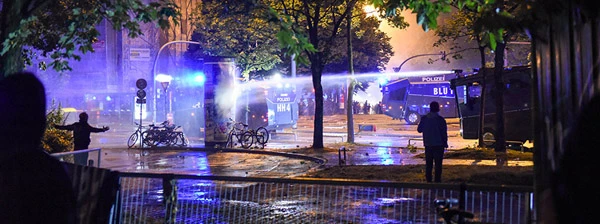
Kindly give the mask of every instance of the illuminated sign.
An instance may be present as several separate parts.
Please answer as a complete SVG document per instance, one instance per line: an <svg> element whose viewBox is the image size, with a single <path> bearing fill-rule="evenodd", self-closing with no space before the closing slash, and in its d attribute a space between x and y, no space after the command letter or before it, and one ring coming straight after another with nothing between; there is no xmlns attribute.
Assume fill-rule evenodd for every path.
<svg viewBox="0 0 600 224"><path fill-rule="evenodd" d="M147 109L147 104L137 104L137 101L140 100L139 98L135 97L134 100L136 103L134 107L134 113L133 111L134 119L135 120L139 120L141 114L141 119L146 119L148 114Z"/></svg>
<svg viewBox="0 0 600 224"><path fill-rule="evenodd" d="M411 95L437 96L444 97L454 97L454 91L450 88L450 84L448 83L434 83L430 84L417 84L412 86L409 91Z"/></svg>
<svg viewBox="0 0 600 224"><path fill-rule="evenodd" d="M434 82L445 81L445 76L436 76L432 77L422 77L422 82Z"/></svg>
<svg viewBox="0 0 600 224"><path fill-rule="evenodd" d="M293 93L280 93L274 97L274 103L287 103L294 102L295 100L295 94Z"/></svg>
<svg viewBox="0 0 600 224"><path fill-rule="evenodd" d="M290 112L291 110L291 105L290 103L287 103L283 104L277 104L276 107L277 108L276 111L279 112Z"/></svg>
<svg viewBox="0 0 600 224"><path fill-rule="evenodd" d="M452 90L450 88L443 86L445 87L434 87L433 90L433 95L438 96L452 96L454 95Z"/></svg>

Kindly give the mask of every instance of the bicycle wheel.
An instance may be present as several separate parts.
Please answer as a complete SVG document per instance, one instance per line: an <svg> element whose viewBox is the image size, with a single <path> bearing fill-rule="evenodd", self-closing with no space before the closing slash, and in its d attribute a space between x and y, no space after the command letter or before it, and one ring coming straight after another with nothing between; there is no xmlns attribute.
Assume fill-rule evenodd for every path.
<svg viewBox="0 0 600 224"><path fill-rule="evenodd" d="M245 131L241 137L241 143L243 148L246 149L250 148L253 144L254 138L252 133L248 131L246 133Z"/></svg>
<svg viewBox="0 0 600 224"><path fill-rule="evenodd" d="M171 136L169 136L173 139L171 141L173 146L182 147L184 142L182 140L180 137L180 133L182 132L172 132Z"/></svg>
<svg viewBox="0 0 600 224"><path fill-rule="evenodd" d="M133 148L133 147L136 143L140 137L140 133L141 132L137 131L133 133L129 138L127 142L128 149L129 148Z"/></svg>
<svg viewBox="0 0 600 224"><path fill-rule="evenodd" d="M177 146L178 144L177 133L169 131L168 131L164 133L164 141L167 147L168 146Z"/></svg>
<svg viewBox="0 0 600 224"><path fill-rule="evenodd" d="M153 132L145 131L142 134L142 138L143 144L144 144L150 147L155 147L157 143L154 136Z"/></svg>
<svg viewBox="0 0 600 224"><path fill-rule="evenodd" d="M257 143L261 144L263 145L267 143L269 139L269 132L266 128L262 127L258 127L256 131L257 138Z"/></svg>
<svg viewBox="0 0 600 224"><path fill-rule="evenodd" d="M231 131L230 131L228 135L228 139L226 145L226 147L233 148L234 146L234 142L237 142L233 139L237 137L234 132L234 130Z"/></svg>
<svg viewBox="0 0 600 224"><path fill-rule="evenodd" d="M179 138L182 143L181 142L181 146L189 146L190 144L189 139L186 137L185 136L183 133L184 132L179 132L178 135Z"/></svg>

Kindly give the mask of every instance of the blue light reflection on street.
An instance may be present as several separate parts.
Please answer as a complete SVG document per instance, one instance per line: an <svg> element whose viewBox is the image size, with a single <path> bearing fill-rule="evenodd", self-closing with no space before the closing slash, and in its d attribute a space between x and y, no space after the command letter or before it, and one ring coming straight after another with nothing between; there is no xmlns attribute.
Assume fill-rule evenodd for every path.
<svg viewBox="0 0 600 224"><path fill-rule="evenodd" d="M210 174L210 170L206 153L202 152L200 153L195 153L194 156L185 156L184 163L184 167L189 167L199 171L201 173L206 174Z"/></svg>
<svg viewBox="0 0 600 224"><path fill-rule="evenodd" d="M391 153L391 148L385 147L377 147L376 150L377 155L381 158L381 165L390 165L394 164L394 160L392 158Z"/></svg>

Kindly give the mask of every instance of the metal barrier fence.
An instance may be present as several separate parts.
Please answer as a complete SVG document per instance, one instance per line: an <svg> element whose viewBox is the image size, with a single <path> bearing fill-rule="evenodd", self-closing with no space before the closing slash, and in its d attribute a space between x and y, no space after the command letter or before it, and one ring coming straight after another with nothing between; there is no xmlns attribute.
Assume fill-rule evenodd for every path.
<svg viewBox="0 0 600 224"><path fill-rule="evenodd" d="M117 197L116 205L111 216L112 223L440 223L443 219L437 214L434 199L457 198L461 207L473 213L476 221L486 223L534 223L533 212L533 187L488 186L474 185L411 183L324 179L297 179L209 176L136 173L121 173L121 189Z"/></svg>
<svg viewBox="0 0 600 224"><path fill-rule="evenodd" d="M52 156L60 160L60 161L73 163L73 155L81 153L84 153L97 152L97 161L96 159L94 164L94 159L89 159L93 157L88 155L88 159L87 163L89 166L100 167L101 155L101 148L92 148L94 149L89 149L81 150L66 152L59 153L55 153L49 154Z"/></svg>

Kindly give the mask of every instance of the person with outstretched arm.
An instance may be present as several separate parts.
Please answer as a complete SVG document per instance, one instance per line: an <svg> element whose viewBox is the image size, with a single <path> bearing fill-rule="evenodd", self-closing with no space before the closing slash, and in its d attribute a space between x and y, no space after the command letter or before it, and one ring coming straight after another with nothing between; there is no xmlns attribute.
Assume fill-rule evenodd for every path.
<svg viewBox="0 0 600 224"><path fill-rule="evenodd" d="M423 133L423 142L425 147L426 167L426 182L432 182L432 173L434 162L435 164L435 182L441 182L443 155L445 150L448 146L447 124L444 118L437 113L440 111L440 106L438 102L432 101L430 104L430 112L426 115L422 117L417 129L418 133Z"/></svg>
<svg viewBox="0 0 600 224"><path fill-rule="evenodd" d="M97 128L93 127L88 124L88 115L85 111L79 114L79 121L69 125L56 125L54 126L56 129L73 131L74 139L74 151L88 149L90 142L90 135L93 131L95 133L108 131L110 127L106 126L102 128ZM78 153L74 155L75 164L80 165L87 165L88 153Z"/></svg>

